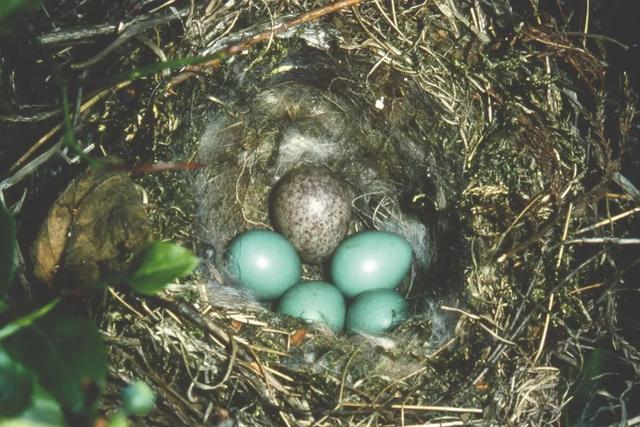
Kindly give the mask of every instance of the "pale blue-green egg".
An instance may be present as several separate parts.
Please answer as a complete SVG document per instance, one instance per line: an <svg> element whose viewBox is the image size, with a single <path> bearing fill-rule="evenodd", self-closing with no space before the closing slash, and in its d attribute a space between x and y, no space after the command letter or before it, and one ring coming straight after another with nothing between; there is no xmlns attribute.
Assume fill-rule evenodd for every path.
<svg viewBox="0 0 640 427"><path fill-rule="evenodd" d="M348 297L353 297L365 291L382 288L389 289L396 288L411 268L412 258L412 249L408 242L400 236L394 233L379 231L365 231L353 235L344 240L336 250L332 258L330 267L333 283Z"/></svg>
<svg viewBox="0 0 640 427"><path fill-rule="evenodd" d="M259 300L270 300L277 299L288 289L300 281L302 270L301 262L294 247L284 236L269 230L251 230L237 235L229 246L227 257L227 265L230 275L241 286L252 291Z"/></svg>
<svg viewBox="0 0 640 427"><path fill-rule="evenodd" d="M294 286L284 293L278 306L278 311L283 314L313 322L320 322L325 324L331 328L334 332L339 332L344 326L346 312L344 297L336 287L329 283L318 281L302 282Z"/></svg>
<svg viewBox="0 0 640 427"><path fill-rule="evenodd" d="M347 328L353 331L374 335L380 335L398 324L407 318L407 305L406 301L400 294L393 290L389 289L377 289L364 292L357 296L348 308L346 316L346 324Z"/></svg>

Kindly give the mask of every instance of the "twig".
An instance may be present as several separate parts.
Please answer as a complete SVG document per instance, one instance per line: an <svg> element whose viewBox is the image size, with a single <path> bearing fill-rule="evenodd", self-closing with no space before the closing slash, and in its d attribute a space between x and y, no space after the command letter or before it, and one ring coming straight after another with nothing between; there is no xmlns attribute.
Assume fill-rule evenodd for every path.
<svg viewBox="0 0 640 427"><path fill-rule="evenodd" d="M179 18L183 15L177 14L169 14L165 16L151 18L136 25L131 25L122 30L116 39L105 48L91 58L83 62L70 65L72 69L84 69L96 64L106 58L108 54L128 40L147 30ZM188 9L181 11L184 15L188 14Z"/></svg>
<svg viewBox="0 0 640 427"><path fill-rule="evenodd" d="M168 13L160 17L146 14L142 16L133 18L129 23L105 24L69 29L60 29L47 33L41 35L37 37L38 42L44 46L59 45L67 45L85 41L93 38L115 34L133 30L141 31L150 27L150 22L157 22L159 19L166 22L186 16L189 12L189 7L177 9L175 13Z"/></svg>
<svg viewBox="0 0 640 427"><path fill-rule="evenodd" d="M119 24L101 24L94 26L70 29L58 29L54 31L40 35L36 38L42 46L73 44L97 37L118 33Z"/></svg>
<svg viewBox="0 0 640 427"><path fill-rule="evenodd" d="M539 346L533 361L536 364L542 354L546 340L547 335L550 322L551 312L553 306L554 300L554 293L550 293L549 302L547 309L547 313L545 318L545 322L541 339Z"/></svg>
<svg viewBox="0 0 640 427"><path fill-rule="evenodd" d="M125 301L113 288L114 287L109 286L108 288L110 293L116 300L130 311L140 318L144 318L145 316Z"/></svg>
<svg viewBox="0 0 640 427"><path fill-rule="evenodd" d="M168 171L183 170L191 171L203 168L207 166L206 164L195 162L158 162L156 163L145 163L134 166L128 171L133 175L141 175ZM123 167L119 169L127 170L129 168Z"/></svg>
<svg viewBox="0 0 640 427"><path fill-rule="evenodd" d="M583 47L587 48L586 47L586 36L589 32L590 16L590 11L591 7L590 4L590 0L585 0L586 2L585 13L585 17L583 33Z"/></svg>
<svg viewBox="0 0 640 427"><path fill-rule="evenodd" d="M168 384L165 378L154 369L148 365L148 361L144 358L142 358L143 366L129 354L121 349L114 347L114 350L127 360L132 366L132 371L145 376L156 385L155 389L160 392L167 401L179 403L181 408L189 412L200 420L203 415L196 405L192 404L173 388L172 384ZM176 414L177 418L181 418L180 416Z"/></svg>
<svg viewBox="0 0 640 427"><path fill-rule="evenodd" d="M524 294L523 299L517 310L515 315L506 329L512 332L509 339L514 340L518 336L525 327L537 309L537 308L532 309L520 320L526 305L525 303L529 298L535 287L536 281L531 279L526 293ZM488 357L487 357L485 365L480 372L470 383L474 385L481 381L493 365L501 356L507 347L505 343L500 342L496 346ZM540 258L535 269L538 270L541 268L542 258ZM551 291L555 292L559 285Z"/></svg>
<svg viewBox="0 0 640 427"><path fill-rule="evenodd" d="M506 238L513 229L517 226L519 222L538 202L545 203L550 199L550 195L543 195L542 193L535 196L527 205L518 215L512 222L509 226L502 234L492 250L495 254L499 250Z"/></svg>
<svg viewBox="0 0 640 427"><path fill-rule="evenodd" d="M588 290L600 288L600 287L604 286L604 282L600 282L593 284L589 285L579 288L573 290L568 293L570 295L584 292Z"/></svg>
<svg viewBox="0 0 640 427"><path fill-rule="evenodd" d="M579 230L574 234L579 235L584 233L598 228L607 225L611 224L621 219L631 215L637 212L640 212L640 206L630 210L601 221L591 226Z"/></svg>
<svg viewBox="0 0 640 427"><path fill-rule="evenodd" d="M20 167L40 148L45 144L58 132L64 128L64 122L61 122L45 134L23 155L18 159L14 165L10 168L9 173L13 173ZM130 81L125 81L118 84L113 88L108 88L99 92L81 105L79 113L82 113L95 105L100 100L112 93L112 91L120 89L130 84ZM0 187L2 188L6 188L16 184L17 183L34 170L28 170L17 179L14 177L8 182L3 181ZM50 150L54 150L58 148L56 143ZM53 153L54 152L49 152L49 158ZM24 167L28 169L28 165Z"/></svg>
<svg viewBox="0 0 640 427"><path fill-rule="evenodd" d="M426 356L428 360L429 359L433 359L445 350L455 342L457 338L455 337L449 340L445 343L439 348L432 353Z"/></svg>
<svg viewBox="0 0 640 427"><path fill-rule="evenodd" d="M604 237L600 237L596 238L585 238L569 240L562 243L566 245L569 244L608 244L606 243L621 245L640 245L640 238L626 238Z"/></svg>
<svg viewBox="0 0 640 427"><path fill-rule="evenodd" d="M564 225L563 232L561 240L564 241L566 240L568 234L568 230L570 222L573 207L573 203L569 203L568 210L566 217L566 220ZM560 267L562 260L564 252L564 245L561 245L560 248L556 265L556 270Z"/></svg>
<svg viewBox="0 0 640 427"><path fill-rule="evenodd" d="M422 405L415 405L395 404L388 407L395 410L429 411L438 412L469 413L482 414L483 410L479 408L465 408L444 406ZM342 407L345 407L375 409L385 409L385 407L372 404L356 403L348 403L342 403Z"/></svg>
<svg viewBox="0 0 640 427"><path fill-rule="evenodd" d="M282 23L276 25L268 30L255 35L247 39L220 51L215 59L203 63L198 65L185 67L185 71L190 72L198 71L205 67L217 67L226 59L242 52L248 48L258 43L272 39L276 35L284 33L294 27L317 20L323 17L349 7L356 6L364 0L341 0L305 13Z"/></svg>
<svg viewBox="0 0 640 427"><path fill-rule="evenodd" d="M0 122L15 123L32 123L47 120L54 117L58 116L63 111L59 108L53 110L44 112L35 113L31 115L27 116L15 114L6 115L0 116Z"/></svg>
<svg viewBox="0 0 640 427"><path fill-rule="evenodd" d="M610 42L617 45L625 50L629 50L630 46L623 43L611 37L605 35L579 32L566 31L564 32L558 32L558 34L570 36L577 36L585 38L589 38L598 39Z"/></svg>
<svg viewBox="0 0 640 427"><path fill-rule="evenodd" d="M225 373L223 377L217 384L213 385L211 389L216 389L223 385L229 378L233 370L234 364L235 364L238 346L234 337L230 335L231 352Z"/></svg>
<svg viewBox="0 0 640 427"><path fill-rule="evenodd" d="M482 320L487 320L483 318L483 317L471 314L459 309L445 306L441 306L442 309L446 311L451 311L458 312L473 320L479 321L478 325L486 331L497 340L509 345L517 345L512 341L502 337L485 325L483 324ZM494 323L493 325L498 328Z"/></svg>
<svg viewBox="0 0 640 427"><path fill-rule="evenodd" d="M157 296L149 297L150 300L154 301L163 307L168 309L173 312L177 313L182 317L186 318L192 323L203 329L221 341L225 344L229 344L231 339L228 333L221 328L202 316L190 305L181 301L169 297L167 296L159 295Z"/></svg>
<svg viewBox="0 0 640 427"><path fill-rule="evenodd" d="M630 196L636 201L640 201L640 191L632 182L619 172L614 172L612 176L613 181L619 186Z"/></svg>
<svg viewBox="0 0 640 427"><path fill-rule="evenodd" d="M338 403L335 409L339 408L343 406L342 400L344 395L344 390L346 379L350 365L358 352L361 350L357 349L351 354L351 355L348 360L343 371L342 377L340 383L340 389L338 399Z"/></svg>

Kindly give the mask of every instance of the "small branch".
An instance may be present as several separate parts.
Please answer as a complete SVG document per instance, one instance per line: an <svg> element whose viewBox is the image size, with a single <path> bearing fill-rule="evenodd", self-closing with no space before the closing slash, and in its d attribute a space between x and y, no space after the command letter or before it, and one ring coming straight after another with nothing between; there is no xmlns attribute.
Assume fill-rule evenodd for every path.
<svg viewBox="0 0 640 427"><path fill-rule="evenodd" d="M117 24L102 24L94 26L81 28L67 29L60 29L41 35L37 37L38 41L44 46L73 44L97 37L109 35L117 33L119 25Z"/></svg>
<svg viewBox="0 0 640 427"><path fill-rule="evenodd" d="M599 34L588 33L578 32L564 31L566 32L558 32L558 34L569 36L577 36L585 38L590 38L597 39L609 42L614 44L620 47L625 50L629 50L630 46L623 43L611 37Z"/></svg>
<svg viewBox="0 0 640 427"><path fill-rule="evenodd" d="M614 172L612 177L614 182L618 185L629 195L636 201L640 201L640 191L632 182L619 172Z"/></svg>
<svg viewBox="0 0 640 427"><path fill-rule="evenodd" d="M186 16L189 12L189 8L177 9L177 13L169 13L159 17L155 15L150 16L148 15L134 18L129 23L103 24L93 26L69 29L60 29L38 36L37 39L43 46L59 45L69 45L87 41L97 37L113 35L129 30L133 30L137 32L143 31L152 26L158 25L158 19L161 19L160 23L168 22Z"/></svg>
<svg viewBox="0 0 640 427"><path fill-rule="evenodd" d="M168 171L183 170L191 171L203 168L207 166L206 164L195 162L158 162L156 163L145 163L134 166L128 171L133 175L141 175ZM125 167L121 169L128 169Z"/></svg>
<svg viewBox="0 0 640 427"><path fill-rule="evenodd" d="M554 302L554 293L551 293L547 309L543 331L539 346L534 358L534 363L537 363L539 359L542 354L545 344L550 322L551 312Z"/></svg>
<svg viewBox="0 0 640 427"><path fill-rule="evenodd" d="M226 59L242 52L248 48L260 42L269 40L276 35L284 33L294 27L317 20L323 17L349 7L356 6L364 0L341 0L305 13L289 20L274 26L268 30L255 35L247 39L220 51L215 59L203 63L198 65L187 67L185 71L190 72L198 71L203 67L217 67Z"/></svg>
<svg viewBox="0 0 640 427"><path fill-rule="evenodd" d="M31 123L43 121L57 116L61 114L61 109L58 108L50 111L35 113L27 116L15 114L6 115L0 116L0 122L13 123Z"/></svg>
<svg viewBox="0 0 640 427"><path fill-rule="evenodd" d="M479 408L466 408L443 406L421 405L394 404L389 407L395 410L424 411L441 412L464 413L469 413L482 414L483 410ZM386 409L382 406L369 404L355 403L349 403L347 402L340 405L343 407L373 409Z"/></svg>
<svg viewBox="0 0 640 427"><path fill-rule="evenodd" d="M571 218L571 216L573 208L573 203L569 203L568 210L563 230L562 239L563 242L567 239L569 226ZM556 269L560 268L564 252L564 246L560 246L560 248L558 258L556 265Z"/></svg>
<svg viewBox="0 0 640 427"><path fill-rule="evenodd" d="M619 214L607 219L600 221L592 226L586 227L577 231L576 235L582 234L589 231L596 229L603 226L611 224L617 221L640 211L640 206L630 210Z"/></svg>
<svg viewBox="0 0 640 427"><path fill-rule="evenodd" d="M22 167L33 154L50 140L55 135L64 128L64 122L60 122L45 134L31 147L23 154L9 170L8 174L14 174L0 183L0 189L7 188L14 185L36 170L40 164L46 161L58 149L58 144L55 144L45 152L28 164ZM83 113L94 106L100 100L118 90L130 84L130 81L124 81L113 87L108 88L99 92L81 105L79 113Z"/></svg>
<svg viewBox="0 0 640 427"><path fill-rule="evenodd" d="M477 324L491 335L496 339L506 344L515 346L516 344L512 341L502 337L490 328L485 325L482 321L483 320L491 322L496 328L501 329L495 323L480 316L475 315L453 307L441 306L441 309L448 311L452 311L460 313L468 317L473 320L478 321Z"/></svg>
<svg viewBox="0 0 640 427"><path fill-rule="evenodd" d="M564 242L565 245L570 244L606 244L629 245L640 245L640 238L626 238L604 237L597 238L586 238L569 240Z"/></svg>
<svg viewBox="0 0 640 427"><path fill-rule="evenodd" d="M591 5L590 4L590 0L586 0L585 13L585 17L583 33L583 47L587 48L586 47L586 35L589 34L590 14Z"/></svg>
<svg viewBox="0 0 640 427"><path fill-rule="evenodd" d="M135 25L126 26L124 30L121 30L117 38L104 49L91 58L85 61L71 65L71 69L84 69L94 65L106 58L108 54L128 40L147 30L172 21L181 17L181 15L170 14L165 16L155 17L139 23ZM188 14L188 9L181 12L185 15Z"/></svg>
<svg viewBox="0 0 640 427"><path fill-rule="evenodd" d="M212 335L217 339L227 345L229 345L231 339L229 334L222 328L216 325L200 314L197 310L187 303L169 297L164 295L155 295L157 296L149 297L149 299L170 310L194 324Z"/></svg>

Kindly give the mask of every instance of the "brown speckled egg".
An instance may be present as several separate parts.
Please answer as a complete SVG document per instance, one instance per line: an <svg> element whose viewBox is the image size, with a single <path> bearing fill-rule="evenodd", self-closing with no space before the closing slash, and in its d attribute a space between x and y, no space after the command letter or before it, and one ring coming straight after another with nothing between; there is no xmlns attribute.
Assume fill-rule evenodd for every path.
<svg viewBox="0 0 640 427"><path fill-rule="evenodd" d="M291 241L298 251L301 259L307 263L318 264L326 260L331 254L344 237L348 229L352 213L350 192L346 184L335 176L326 168L315 166L301 166L290 171L281 178L274 188L271 195L271 215L274 226Z"/></svg>

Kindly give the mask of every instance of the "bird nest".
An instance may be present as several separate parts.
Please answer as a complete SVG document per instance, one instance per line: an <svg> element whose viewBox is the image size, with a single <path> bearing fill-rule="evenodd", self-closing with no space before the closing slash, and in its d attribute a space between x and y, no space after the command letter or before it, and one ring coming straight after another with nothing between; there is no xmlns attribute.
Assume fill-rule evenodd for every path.
<svg viewBox="0 0 640 427"><path fill-rule="evenodd" d="M104 409L107 414L118 405L118 388L131 378L144 378L159 394L158 408L139 425L546 425L595 415L603 407L613 421L623 420L627 399L639 390L630 385L614 396L587 399L582 374L602 353L615 360L615 375L637 379L640 366L638 343L620 312L627 290L625 282L638 264L625 248L631 243L640 194L621 172L620 162L635 122L634 98L624 84L612 109L600 40L559 30L552 18L536 8L514 11L506 0L472 2L439 0L420 3L345 0L336 3L272 1L180 5L121 2L54 6L61 30L39 34L40 45L72 70L83 83L74 117L77 138L82 147L94 147L93 156L112 155L133 166L156 237L179 242L202 256L201 266L186 283L172 284L161 297L144 297L113 289L93 308L110 350L111 368ZM267 196L277 178L302 161L327 165L354 189L352 230L377 229L400 233L411 243L415 257L411 275L401 287L411 306L410 319L381 338L331 331L277 314L229 284L221 259L232 236L250 228L269 228ZM47 201L42 189L53 174L63 182L78 171L52 155L63 150L52 132L38 140L39 158L29 153L15 161L8 176L13 189L30 189L27 199ZM322 268L305 266L305 278L323 278ZM33 114L29 127L46 127L48 118ZM160 60L172 67L148 66ZM571 406L572 397L587 409Z"/></svg>

